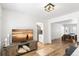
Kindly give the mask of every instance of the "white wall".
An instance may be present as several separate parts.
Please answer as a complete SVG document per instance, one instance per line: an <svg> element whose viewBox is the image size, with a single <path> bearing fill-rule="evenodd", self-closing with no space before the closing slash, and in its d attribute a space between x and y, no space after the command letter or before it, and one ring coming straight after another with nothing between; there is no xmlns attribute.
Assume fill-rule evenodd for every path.
<svg viewBox="0 0 79 59"><path fill-rule="evenodd" d="M8 34L10 34L12 29L18 29L16 28L21 29L21 28L26 29L33 29L33 31L34 37L33 35L34 40L37 40L36 31L36 23L38 22L42 22L43 24L44 20L40 20L30 16L27 16L27 14L22 13L15 11L5 10L4 8L3 13L3 25L2 23L3 27L3 32L2 30L3 34L3 39L5 39L6 38Z"/></svg>
<svg viewBox="0 0 79 59"><path fill-rule="evenodd" d="M51 26L51 38L52 40L56 39L61 38L61 37L64 33L64 28L62 24L52 23Z"/></svg>
<svg viewBox="0 0 79 59"><path fill-rule="evenodd" d="M2 18L1 20L2 14L2 9L0 5L0 47L1 49L1 44L2 40L1 42L2 35L1 37L2 30L1 32L2 28L1 29L2 25L1 22L2 24Z"/></svg>

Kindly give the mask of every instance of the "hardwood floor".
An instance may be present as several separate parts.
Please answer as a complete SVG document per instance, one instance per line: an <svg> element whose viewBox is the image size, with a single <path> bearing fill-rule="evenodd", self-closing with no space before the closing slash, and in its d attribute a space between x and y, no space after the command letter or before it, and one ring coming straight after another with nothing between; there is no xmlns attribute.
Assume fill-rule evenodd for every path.
<svg viewBox="0 0 79 59"><path fill-rule="evenodd" d="M64 42L60 39L55 39L57 40L53 40L51 44L46 44L38 43L38 49L34 51L27 53L21 56L63 56L65 53L65 49L69 47L69 46L73 44L73 43L68 42ZM50 51L49 52L49 50L50 50Z"/></svg>

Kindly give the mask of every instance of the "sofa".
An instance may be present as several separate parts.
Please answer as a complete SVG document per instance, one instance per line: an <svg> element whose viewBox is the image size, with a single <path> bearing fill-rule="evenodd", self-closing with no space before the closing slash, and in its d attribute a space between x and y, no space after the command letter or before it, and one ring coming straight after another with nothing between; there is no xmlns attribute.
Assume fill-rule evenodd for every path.
<svg viewBox="0 0 79 59"><path fill-rule="evenodd" d="M65 52L64 56L70 56L74 51L77 47L73 46L71 46L65 50Z"/></svg>

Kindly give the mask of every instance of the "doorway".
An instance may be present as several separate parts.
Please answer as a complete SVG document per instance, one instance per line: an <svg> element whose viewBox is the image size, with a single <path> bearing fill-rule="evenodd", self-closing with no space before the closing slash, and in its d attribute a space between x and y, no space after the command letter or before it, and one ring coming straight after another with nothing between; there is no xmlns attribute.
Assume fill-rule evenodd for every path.
<svg viewBox="0 0 79 59"><path fill-rule="evenodd" d="M51 23L51 42L53 39L53 41L57 39L61 39L61 41L69 42L76 43L77 41L77 20L75 20L69 19L71 20L67 20L58 22Z"/></svg>

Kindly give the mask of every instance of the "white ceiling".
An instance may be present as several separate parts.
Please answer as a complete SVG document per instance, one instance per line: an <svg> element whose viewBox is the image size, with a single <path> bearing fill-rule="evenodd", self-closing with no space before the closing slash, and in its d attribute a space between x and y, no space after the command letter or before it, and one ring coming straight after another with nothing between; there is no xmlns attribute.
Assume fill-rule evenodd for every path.
<svg viewBox="0 0 79 59"><path fill-rule="evenodd" d="M43 3L3 3L1 4L4 9L6 9L16 11L22 12L28 14L30 16L34 17L38 19L46 19L44 20L48 19L47 20L52 18L61 16L67 14L74 12L79 11L79 3L54 3L55 7L55 10L51 12L48 12L44 11L44 6L47 4Z"/></svg>

